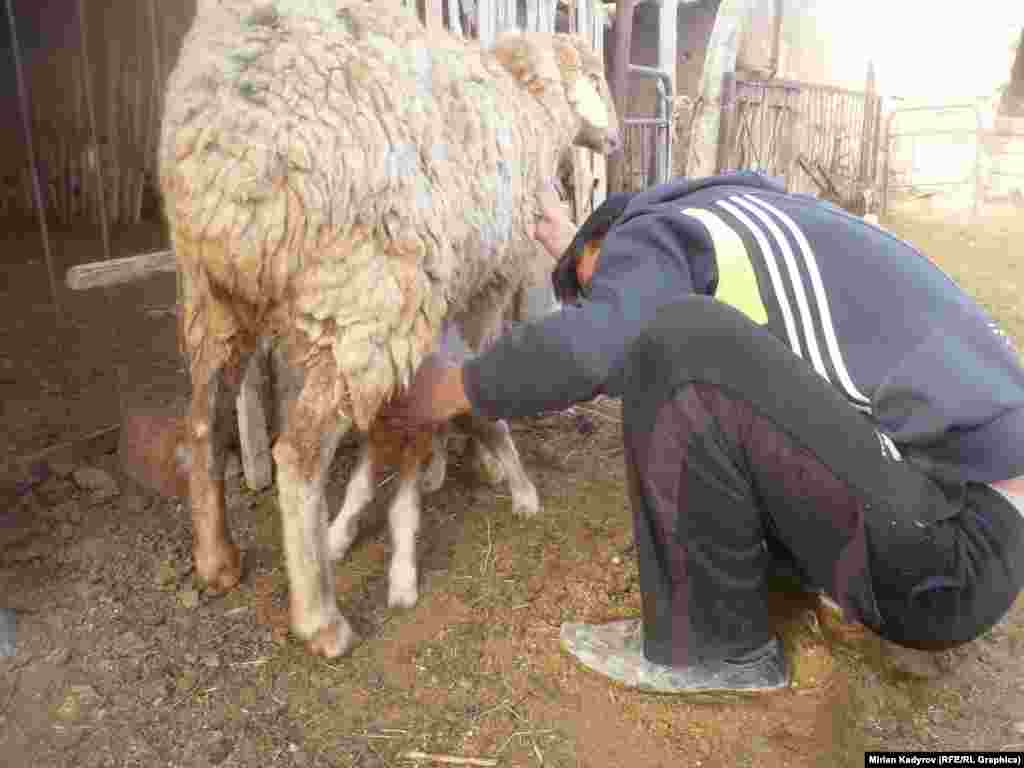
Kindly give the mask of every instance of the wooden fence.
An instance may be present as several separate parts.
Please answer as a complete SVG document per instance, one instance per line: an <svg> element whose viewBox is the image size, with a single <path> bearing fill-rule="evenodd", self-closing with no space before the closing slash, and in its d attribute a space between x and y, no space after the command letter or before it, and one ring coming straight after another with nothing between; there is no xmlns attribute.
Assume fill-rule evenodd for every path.
<svg viewBox="0 0 1024 768"><path fill-rule="evenodd" d="M139 221L146 201L152 204L155 191L155 154L164 85L195 9L195 0L164 4L153 0L109 0L105 3L84 2L68 4L63 30L44 29L44 37L66 36L61 45L50 45L46 59L26 70L29 101L29 120L36 151L35 161L49 220L65 225L86 216L98 223L104 210L109 223ZM0 216L34 216L31 167L23 148L0 156Z"/></svg>
<svg viewBox="0 0 1024 768"><path fill-rule="evenodd" d="M789 191L818 195L848 206L863 205L861 192L876 183L881 123L881 99L871 90L859 92L829 86L783 80L737 80L730 73L725 79L717 170L751 169L784 179Z"/></svg>

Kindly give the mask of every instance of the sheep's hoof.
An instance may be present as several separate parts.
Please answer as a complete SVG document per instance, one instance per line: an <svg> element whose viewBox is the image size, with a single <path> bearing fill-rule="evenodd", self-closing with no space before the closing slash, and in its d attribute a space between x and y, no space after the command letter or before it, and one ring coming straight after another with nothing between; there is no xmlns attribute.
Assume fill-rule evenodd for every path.
<svg viewBox="0 0 1024 768"><path fill-rule="evenodd" d="M317 656L322 656L330 659L337 658L346 654L353 648L359 638L345 618L339 616L339 619L318 630L307 642L307 647L310 653Z"/></svg>
<svg viewBox="0 0 1024 768"><path fill-rule="evenodd" d="M241 553L237 545L229 541L224 541L207 550L194 544L194 561L196 574L212 591L228 591L238 585L241 577Z"/></svg>
<svg viewBox="0 0 1024 768"><path fill-rule="evenodd" d="M418 603L418 591L415 586L411 587L397 588L393 586L389 588L388 605L389 608L394 608L411 609Z"/></svg>
<svg viewBox="0 0 1024 768"><path fill-rule="evenodd" d="M527 518L534 517L540 510L540 504L539 495L534 485L530 483L522 488L512 492L513 502L513 512L516 516Z"/></svg>
<svg viewBox="0 0 1024 768"><path fill-rule="evenodd" d="M408 609L414 607L418 601L417 577L416 572L397 574L393 571L389 579L389 585L388 604L389 608L403 608Z"/></svg>
<svg viewBox="0 0 1024 768"><path fill-rule="evenodd" d="M504 482L506 475L505 467L501 462L492 452L477 441L473 453L471 466L475 474L481 482L493 487L499 486Z"/></svg>

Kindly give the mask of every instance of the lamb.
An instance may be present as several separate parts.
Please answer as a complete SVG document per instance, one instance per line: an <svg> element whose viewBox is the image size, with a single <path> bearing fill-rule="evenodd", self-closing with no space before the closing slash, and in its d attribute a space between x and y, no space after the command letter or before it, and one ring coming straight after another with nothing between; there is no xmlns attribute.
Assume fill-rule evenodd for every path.
<svg viewBox="0 0 1024 768"><path fill-rule="evenodd" d="M397 434L375 423L371 429L348 484L342 508L328 530L328 554L332 560L343 557L356 537L359 516L374 495L376 477L383 469L397 467L398 485L389 510L393 549L389 578L388 606L413 607L418 599L415 536L419 526L421 493L433 493L443 485L447 469L447 445L452 426L456 426L470 437L474 451L473 460L477 473L493 486L506 481L516 514L529 518L539 511L539 498L536 488L524 469L506 423L468 415L454 419L454 425ZM463 362L468 351L456 328L448 326L445 330L435 355L455 364ZM518 307L517 317L521 317L526 308Z"/></svg>
<svg viewBox="0 0 1024 768"><path fill-rule="evenodd" d="M608 153L618 147L617 123L600 60L581 40L565 35L505 34L490 51L425 27L395 3L344 2L334 14L308 16L251 0L201 0L167 88L159 152L160 183L179 273L180 333L192 383L188 425L194 563L197 574L215 589L230 589L240 581L240 553L226 526L223 476L230 398L260 338L270 337L303 372L304 382L274 448L290 593L291 627L312 653L334 658L350 650L356 636L337 606L327 538L326 474L339 441L354 427L366 434L384 403L402 392L449 322L475 350L498 331L507 308L536 264L530 234L536 211L535 188L554 173L560 153L573 144Z"/></svg>

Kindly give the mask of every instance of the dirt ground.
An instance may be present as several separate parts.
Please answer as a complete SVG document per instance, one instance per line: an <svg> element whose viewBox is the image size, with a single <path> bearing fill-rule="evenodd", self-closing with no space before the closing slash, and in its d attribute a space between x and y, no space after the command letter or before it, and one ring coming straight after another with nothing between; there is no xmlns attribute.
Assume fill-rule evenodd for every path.
<svg viewBox="0 0 1024 768"><path fill-rule="evenodd" d="M563 620L598 620L638 614L639 598L628 502L624 492L619 403L605 400L513 424L513 432L545 507L536 520L517 520L503 491L481 486L457 458L444 488L427 499L420 542L421 602L409 612L386 609L388 539L382 504L375 504L348 559L336 567L341 606L364 638L351 656L331 663L308 657L286 630L286 585L275 494L248 491L236 473L230 485L231 524L245 552L244 582L229 595L211 595L192 579L188 512L180 501L152 497L120 475L110 454L83 466L54 464L27 475L13 459L116 423L124 406L180 401L188 392L168 311L174 302L174 276L162 275L130 287L63 296L70 322L55 329L38 237L28 228L8 233L0 282L0 414L7 429L0 460L0 604L18 612L18 653L0 661L0 767L123 766L408 766L408 750L494 760L498 766L765 766L861 766L865 749L1024 749L1024 675L1017 660L1024 644L1024 601L989 634L955 653L900 660L874 637L840 634L818 619L808 598L779 586L774 608L796 674L792 690L757 700L703 705L616 689L581 669L558 649L558 627ZM970 229L906 210L887 224L928 253L990 308L1019 345L1024 345L1024 264L1019 255L1024 226L996 217ZM59 268L101 257L91 234L56 233ZM162 246L160 229L144 227L117 235L117 256ZM350 447L339 452L329 493L334 509L354 457Z"/></svg>

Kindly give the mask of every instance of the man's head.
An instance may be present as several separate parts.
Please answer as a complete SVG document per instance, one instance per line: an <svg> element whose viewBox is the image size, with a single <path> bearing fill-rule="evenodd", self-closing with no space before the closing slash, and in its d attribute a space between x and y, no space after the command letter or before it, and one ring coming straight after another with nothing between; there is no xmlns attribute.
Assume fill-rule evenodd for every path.
<svg viewBox="0 0 1024 768"><path fill-rule="evenodd" d="M633 193L616 193L609 196L588 218L579 229L570 245L561 256L552 274L552 283L557 299L563 303L572 303L585 294L597 265L602 242L612 227L622 216L633 197Z"/></svg>

